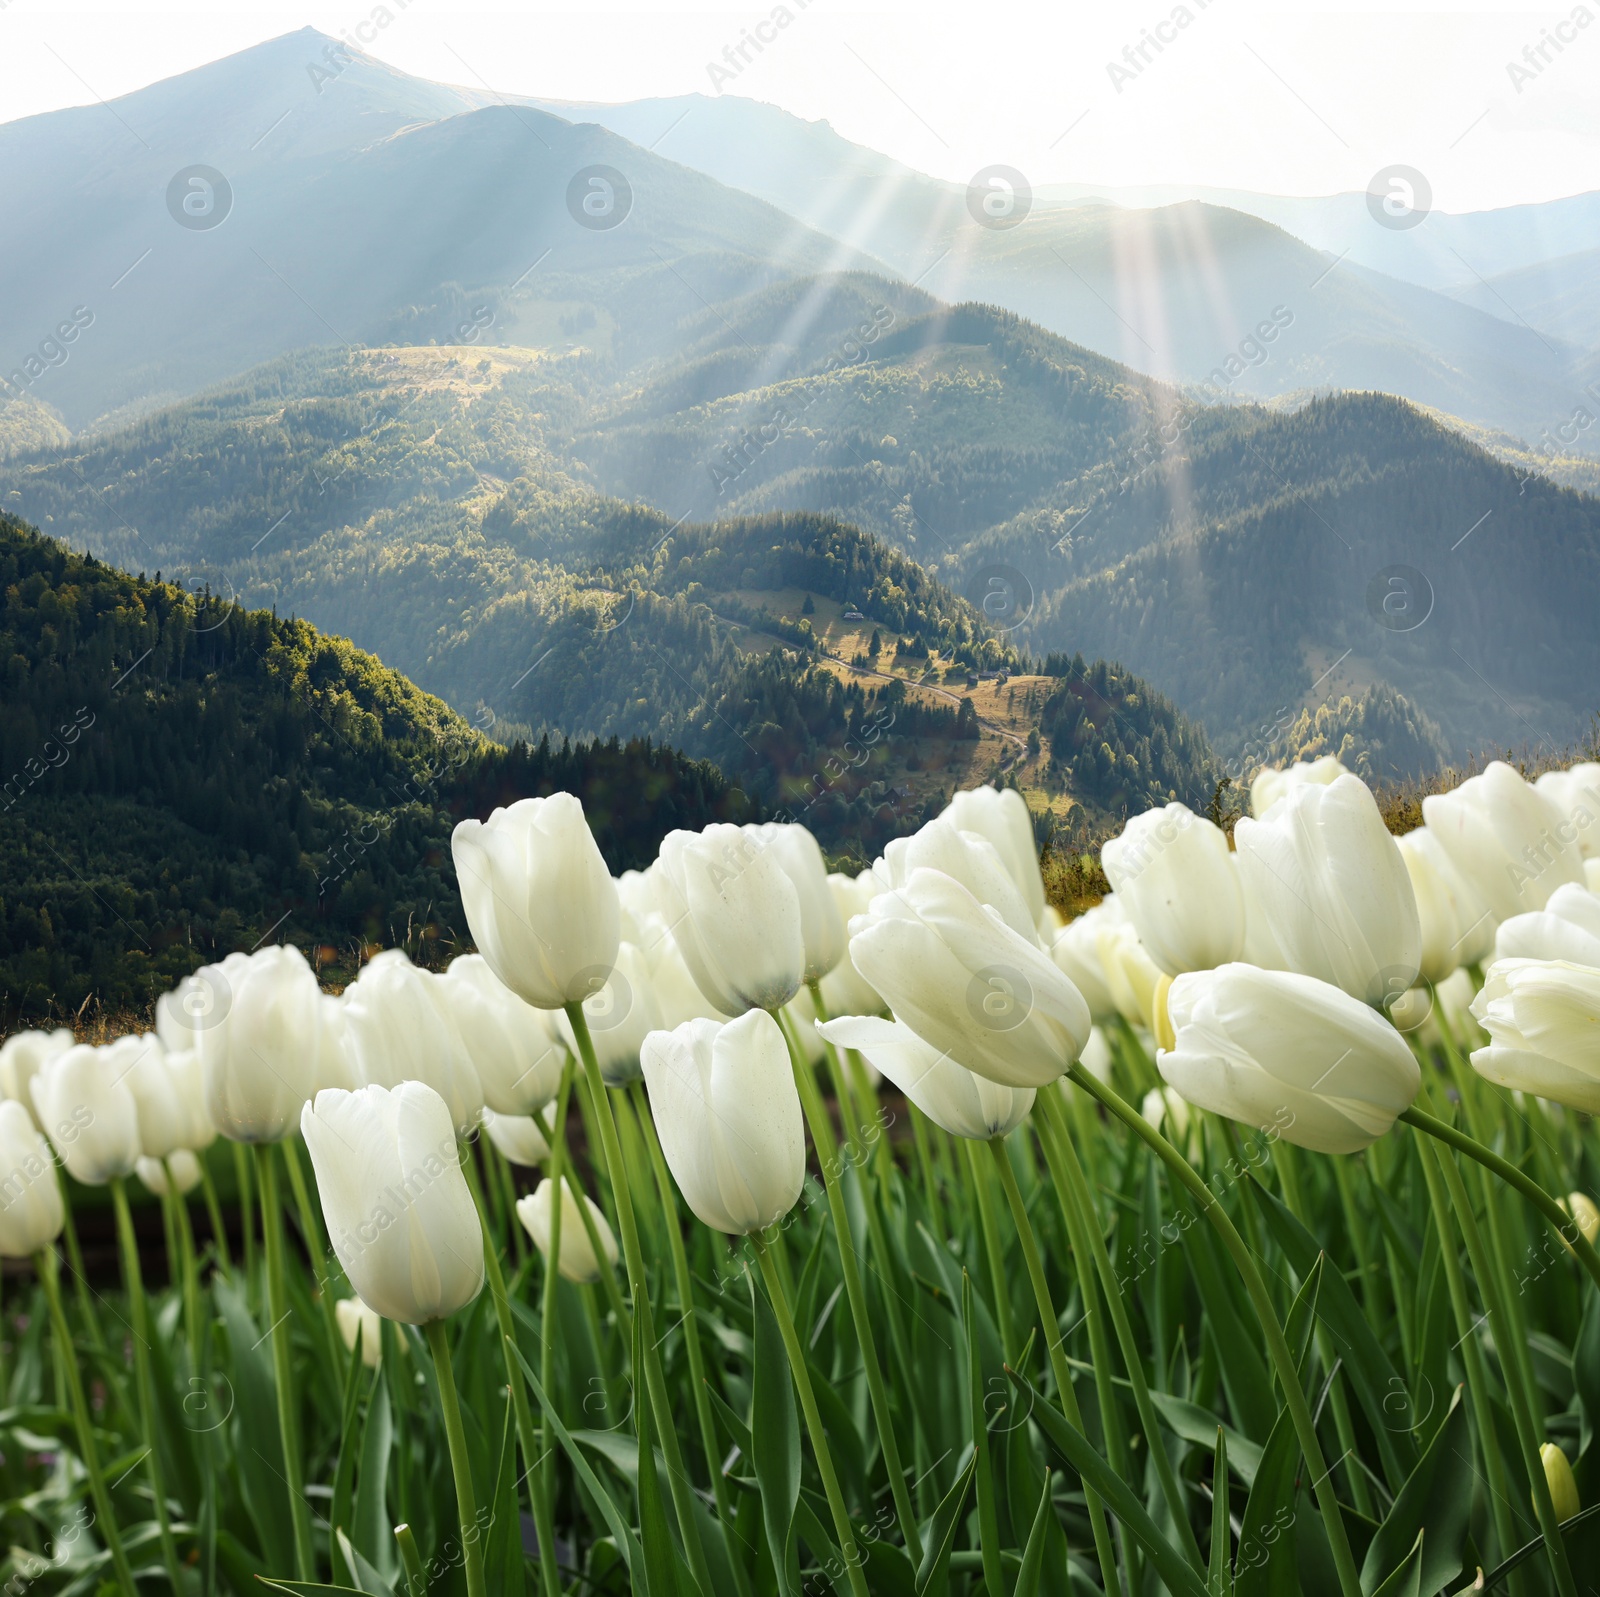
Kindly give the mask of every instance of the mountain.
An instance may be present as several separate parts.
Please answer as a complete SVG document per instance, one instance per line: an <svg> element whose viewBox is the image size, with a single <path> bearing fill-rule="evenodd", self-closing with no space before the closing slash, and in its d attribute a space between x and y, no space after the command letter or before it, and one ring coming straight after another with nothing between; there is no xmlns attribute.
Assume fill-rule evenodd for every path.
<svg viewBox="0 0 1600 1597"><path fill-rule="evenodd" d="M454 821L529 794L577 790L613 870L645 864L668 829L752 816L752 807L714 768L642 742L503 748L369 655L306 624L124 574L0 515L0 773L0 1013L6 1021L74 1013L89 1000L142 1007L201 963L278 938L316 949L319 963L354 967L370 944L406 945L417 958L445 957L467 936L448 853Z"/></svg>
<svg viewBox="0 0 1600 1597"><path fill-rule="evenodd" d="M641 317L698 310L736 284L747 287L787 271L868 263L764 203L589 125L576 126L526 105L473 105L458 92L412 79L308 29L114 101L0 126L0 199L15 243L0 262L0 346L11 353L7 394L48 402L74 429L121 407L189 393L261 361L308 345L495 341L495 294L514 294L541 311L547 337L560 341L564 301L626 297Z"/></svg>
<svg viewBox="0 0 1600 1597"><path fill-rule="evenodd" d="M1552 338L1593 351L1600 350L1600 248L1590 248L1477 280L1456 291L1458 299L1508 320L1519 320Z"/></svg>
<svg viewBox="0 0 1600 1597"><path fill-rule="evenodd" d="M1587 372L1579 342L1524 323L1493 302L1436 292L1512 264L1541 259L1542 239L1600 241L1600 194L1529 209L1529 215L1430 216L1415 230L1378 227L1362 194L1303 201L1209 191L1203 199L1139 195L1139 205L1116 202L1083 185L1041 188L1015 225L981 225L966 187L928 177L777 108L731 96L690 95L617 104L541 102L567 116L591 119L785 209L795 220L882 260L926 290L949 301L976 300L1003 306L1071 340L1165 381L1202 386L1207 398L1266 397L1329 389L1377 389L1531 440L1568 417Z"/></svg>

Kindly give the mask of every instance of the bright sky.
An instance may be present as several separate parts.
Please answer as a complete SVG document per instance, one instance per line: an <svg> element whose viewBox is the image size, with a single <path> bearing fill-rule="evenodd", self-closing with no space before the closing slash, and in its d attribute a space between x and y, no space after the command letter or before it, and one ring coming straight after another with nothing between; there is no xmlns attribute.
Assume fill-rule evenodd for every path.
<svg viewBox="0 0 1600 1597"><path fill-rule="evenodd" d="M1600 0L1551 9L1537 5L1390 11L1378 7L1212 0L1072 0L1032 5L1003 0L955 5L908 0L862 8L840 0L796 0L684 10L653 0L591 8L529 0L386 0L306 0L296 7L216 0L202 7L120 0L0 0L0 106L8 119L116 95L310 23L416 75L550 98L613 100L718 89L772 102L925 171L963 182L992 162L1015 166L1034 183L1188 184L1305 194L1364 189L1377 169L1402 162L1427 174L1438 209L1460 211L1546 199L1600 187ZM778 11L792 19L734 76L714 83L709 66Z"/></svg>

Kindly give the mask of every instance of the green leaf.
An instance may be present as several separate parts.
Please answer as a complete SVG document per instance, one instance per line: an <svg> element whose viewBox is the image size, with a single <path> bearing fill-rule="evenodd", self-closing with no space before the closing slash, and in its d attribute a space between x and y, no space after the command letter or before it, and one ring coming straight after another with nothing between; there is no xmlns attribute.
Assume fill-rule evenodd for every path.
<svg viewBox="0 0 1600 1597"><path fill-rule="evenodd" d="M1179 1438L1198 1446L1212 1446L1219 1428L1226 1433L1228 1461L1247 1490L1253 1484L1264 1448L1221 1422L1215 1414L1195 1404L1161 1391L1151 1390L1150 1397L1160 1415Z"/></svg>
<svg viewBox="0 0 1600 1597"><path fill-rule="evenodd" d="M1242 1517L1236 1562L1235 1597L1299 1597L1291 1530L1296 1516L1296 1477L1303 1457L1289 1410L1281 1410L1267 1443Z"/></svg>
<svg viewBox="0 0 1600 1597"><path fill-rule="evenodd" d="M636 1404L637 1450L637 1489L640 1517L640 1539L644 1557L649 1597L678 1597L679 1589L674 1545L665 1510L652 1439L652 1405L647 1399ZM643 1368L643 1350L640 1327L644 1317L640 1316L634 1320L633 1368Z"/></svg>
<svg viewBox="0 0 1600 1597"><path fill-rule="evenodd" d="M1370 1543L1361 1573L1362 1591L1373 1594L1416 1553L1420 1583L1430 1597L1461 1573L1462 1554L1472 1503L1474 1469L1467 1409L1458 1386L1444 1420ZM1417 1552L1426 1531L1426 1553Z"/></svg>
<svg viewBox="0 0 1600 1597"><path fill-rule="evenodd" d="M1370 1597L1423 1597L1424 1532L1419 1531L1414 1545L1402 1563Z"/></svg>
<svg viewBox="0 0 1600 1597"><path fill-rule="evenodd" d="M338 1458L330 1505L330 1524L334 1531L348 1528L351 1523L352 1496L356 1459L355 1435L362 1380L360 1337L348 1356ZM339 1578L345 1569L335 1543L332 1560L335 1579ZM381 1371L374 1371L374 1386L382 1379Z"/></svg>
<svg viewBox="0 0 1600 1597"><path fill-rule="evenodd" d="M394 1434L387 1382L381 1379L375 1382L363 1429L361 1454L350 1537L352 1544L390 1579L397 1568L392 1528L386 1508L386 1485Z"/></svg>
<svg viewBox="0 0 1600 1597"><path fill-rule="evenodd" d="M1589 1290L1585 1293L1583 1313L1577 1338L1574 1345L1572 1362L1574 1381L1582 1411L1581 1452L1587 1452L1594 1436L1600 1429L1600 1292Z"/></svg>
<svg viewBox="0 0 1600 1597"><path fill-rule="evenodd" d="M352 1543L343 1531L336 1531L335 1535L340 1552L351 1569L359 1590L368 1593L373 1597L395 1597L391 1583L380 1571L376 1569Z"/></svg>
<svg viewBox="0 0 1600 1597"><path fill-rule="evenodd" d="M1206 1597L1206 1590L1198 1574L1185 1557L1163 1535L1139 1499L1094 1448L1092 1444L1037 1392L1017 1371L1007 1369L1013 1382L1033 1393L1035 1404L1032 1415L1047 1439L1074 1472L1100 1494L1108 1510L1118 1518L1148 1554L1160 1577L1174 1597Z"/></svg>
<svg viewBox="0 0 1600 1597"><path fill-rule="evenodd" d="M948 1585L948 1568L956 1529L963 1516L976 1468L976 1449L969 1449L956 1479L939 1504L929 1525L922 1562L917 1572L917 1597L943 1597Z"/></svg>
<svg viewBox="0 0 1600 1597"><path fill-rule="evenodd" d="M293 1532L287 1499L273 1375L263 1335L234 1282L218 1279L212 1288L227 1332L231 1353L229 1380L234 1393L234 1450L244 1503L257 1532L261 1553L269 1564L293 1567Z"/></svg>
<svg viewBox="0 0 1600 1597"><path fill-rule="evenodd" d="M764 1529L783 1597L800 1597L795 1516L801 1481L801 1443L792 1376L781 1332L773 1310L751 1274L750 1283L754 1329L753 1400L750 1428L752 1447L751 1461L760 1489Z"/></svg>
<svg viewBox="0 0 1600 1597"><path fill-rule="evenodd" d="M1325 1274L1318 1296L1318 1313L1371 1427L1391 1490L1398 1491L1416 1464L1417 1450L1409 1436L1394 1431L1387 1423L1384 1399L1405 1387L1340 1273L1332 1269ZM1291 1211L1254 1179L1249 1186L1274 1237L1297 1274L1303 1279L1310 1274L1322 1250Z"/></svg>
<svg viewBox="0 0 1600 1597"><path fill-rule="evenodd" d="M506 1396L498 1474L488 1506L491 1516L484 1540L485 1579L489 1590L505 1597L521 1597L525 1590L525 1558L522 1542L518 1487L518 1452L513 1404L508 1389Z"/></svg>
<svg viewBox="0 0 1600 1597"><path fill-rule="evenodd" d="M1231 1529L1229 1515L1228 1439L1225 1429L1217 1425L1212 1479L1213 1501L1207 1586L1215 1597L1228 1597L1231 1587Z"/></svg>
<svg viewBox="0 0 1600 1597"><path fill-rule="evenodd" d="M1021 1567L1018 1574L1013 1597L1037 1597L1053 1508L1051 1494L1051 1476L1047 1470L1041 1497L1024 1550Z"/></svg>
<svg viewBox="0 0 1600 1597"><path fill-rule="evenodd" d="M983 1394L978 1335L970 1275L962 1272L963 1316L967 1334L967 1361L969 1416L976 1456L976 1476L980 1546L983 1557L984 1580L989 1592L997 1595L1005 1593L998 1515Z"/></svg>

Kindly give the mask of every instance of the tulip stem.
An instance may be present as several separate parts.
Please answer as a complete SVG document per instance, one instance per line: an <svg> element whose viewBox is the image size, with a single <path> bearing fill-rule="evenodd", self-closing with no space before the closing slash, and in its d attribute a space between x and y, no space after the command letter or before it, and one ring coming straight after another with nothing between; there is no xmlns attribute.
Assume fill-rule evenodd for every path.
<svg viewBox="0 0 1600 1597"><path fill-rule="evenodd" d="M541 1309L541 1384L547 1400L553 1403L558 1271L553 1261L559 1257L563 1203L552 1203L549 1257L545 1259ZM541 1428L545 1463L541 1472L544 1507L539 1529L541 1575L547 1594L559 1593L560 1588L553 1543L553 1529L547 1538L546 1525L552 1526L557 1485L557 1443L548 1413L542 1409ZM552 1190L559 1198L566 1154L566 1126L573 1075L573 1061L569 1054L564 1064L557 1097L553 1133L546 1138L549 1151L547 1178L553 1183Z"/></svg>
<svg viewBox="0 0 1600 1597"><path fill-rule="evenodd" d="M133 1320L132 1333L138 1404L146 1451L146 1460L162 1555L174 1592L182 1591L176 1547L172 1536L162 1473L156 1425L154 1387L150 1367L150 1326L137 1242L123 1178L117 1177L109 1182L122 1254L123 1272Z"/></svg>
<svg viewBox="0 0 1600 1597"><path fill-rule="evenodd" d="M439 1393L456 1491L462 1550L468 1597L486 1597L486 1585L482 1558L481 1539L471 1467L445 1324L441 1319L425 1324L424 1330L437 1372Z"/></svg>
<svg viewBox="0 0 1600 1597"><path fill-rule="evenodd" d="M515 1329L497 1248L489 1227L487 1207L472 1145L461 1146L461 1160L479 1219L486 1269L500 1333L502 1353L511 1394L519 1445L523 1456L530 1506L539 1535L541 1572L548 1592L560 1594L559 1578L554 1559L553 1498L544 1492L537 1466L541 1455L536 1447L530 1407L516 1347Z"/></svg>
<svg viewBox="0 0 1600 1597"><path fill-rule="evenodd" d="M105 1353L106 1345L91 1299L67 1185L66 1169L59 1167L57 1177L60 1188L68 1262L73 1278L74 1295L91 1345L98 1353Z"/></svg>
<svg viewBox="0 0 1600 1597"><path fill-rule="evenodd" d="M36 1257L36 1269L47 1299L58 1352L58 1365L65 1379L72 1403L80 1450L96 1509L98 1530L110 1556L123 1597L137 1597L137 1588L123 1545L102 1467L76 1353L63 1309L59 1288L59 1263L53 1246L46 1246Z"/></svg>
<svg viewBox="0 0 1600 1597"><path fill-rule="evenodd" d="M283 1229L271 1143L254 1143L267 1274L268 1304L280 1436L293 1530L298 1578L308 1582L316 1579L308 1505L303 1489L288 1318L292 1311L286 1301Z"/></svg>
<svg viewBox="0 0 1600 1597"><path fill-rule="evenodd" d="M1457 1344L1465 1365L1478 1446L1491 1487L1490 1504L1502 1562L1518 1546L1509 1512L1510 1497L1501 1452L1494 1439L1494 1422L1483 1358L1457 1248L1451 1244L1441 1248L1441 1258L1460 1340ZM1440 1154L1422 1134L1413 1130L1437 1231L1442 1239L1450 1236L1453 1226L1448 1202L1439 1168Z"/></svg>
<svg viewBox="0 0 1600 1597"><path fill-rule="evenodd" d="M1081 1263L1085 1250L1093 1262L1125 1366L1140 1422L1144 1429L1163 1493L1186 1554L1198 1568L1203 1562L1190 1520L1186 1501L1161 1436L1160 1422L1151 1398L1140 1349L1135 1338L1101 1228L1092 1193L1072 1139L1058 1090L1046 1087L1035 1101L1043 1105L1040 1144L1057 1192L1073 1248Z"/></svg>
<svg viewBox="0 0 1600 1597"><path fill-rule="evenodd" d="M802 1346L783 1287L761 1232L751 1232L748 1237L756 1254L787 1353L793 1377L812 1442L813 1450L840 1544L840 1549L853 1597L869 1597L862 1570L862 1562L834 1466Z"/></svg>
<svg viewBox="0 0 1600 1597"><path fill-rule="evenodd" d="M314 1295L321 1300L326 1335L333 1368L339 1368L342 1351L342 1338L339 1331L335 1303L336 1295L319 1224L294 1142L291 1137L280 1144L287 1170L304 1244L313 1274Z"/></svg>
<svg viewBox="0 0 1600 1597"><path fill-rule="evenodd" d="M606 1088L599 1069L582 1004L574 1000L564 1007L579 1050L615 1200L639 1337L643 1353L647 1392L667 1463L670 1489L689 1570L703 1595L711 1597L715 1590L700 1537L693 1491L682 1461L674 1416L654 1334L650 1292L616 1126Z"/></svg>
<svg viewBox="0 0 1600 1597"><path fill-rule="evenodd" d="M253 1295L259 1307L258 1285L256 1279L256 1247L252 1214L252 1179L250 1158L246 1144L234 1142L232 1146L235 1166L236 1186L236 1200L241 1223L245 1285L247 1300Z"/></svg>
<svg viewBox="0 0 1600 1597"><path fill-rule="evenodd" d="M1474 1159L1522 1195L1552 1226L1572 1250L1596 1285L1600 1287L1600 1258L1575 1221L1545 1190L1518 1168L1470 1135L1413 1105L1398 1116L1401 1120Z"/></svg>
<svg viewBox="0 0 1600 1597"><path fill-rule="evenodd" d="M1540 1457L1539 1436L1531 1410L1520 1363L1508 1353L1512 1334L1502 1284L1474 1215L1464 1181L1453 1157L1441 1157L1438 1161L1463 1240L1489 1316L1492 1335L1501 1356L1502 1374L1519 1442L1529 1476L1534 1510L1561 1597L1576 1597L1576 1588Z"/></svg>
<svg viewBox="0 0 1600 1597"><path fill-rule="evenodd" d="M1156 1153L1178 1180L1189 1189L1233 1259L1256 1310L1308 1469L1312 1472L1316 1496L1325 1525L1343 1597L1361 1597L1362 1590L1331 1475L1326 1467L1312 1415L1278 1316L1254 1258L1210 1187L1166 1139L1113 1089L1104 1085L1078 1063L1067 1071L1073 1082L1098 1100Z"/></svg>
<svg viewBox="0 0 1600 1597"><path fill-rule="evenodd" d="M1063 1338L1032 1223L1001 1137L995 1137L988 1142L1017 1230L1041 1322L1063 1414L1075 1430L1086 1431L1063 1345ZM1106 1592L1114 1595L1121 1585L1102 1498L1084 1482L1085 1499ZM1102 1427L1109 1437L1117 1421L1109 1411L1101 1414ZM1109 1378L1109 1362L1096 1357L1097 1377L1102 1367ZM1119 1474L1128 1475L1126 1459L1112 1464ZM1162 1445L1158 1436L1152 1435L1149 1442L1153 1449ZM1093 1310L1086 1292L1086 1307L1093 1319Z"/></svg>
<svg viewBox="0 0 1600 1597"><path fill-rule="evenodd" d="M649 1108L643 1081L636 1081L628 1088L652 1164L672 1258L692 1387L702 1443L723 1534L740 1597L751 1597L749 1576L736 1541L735 1519L719 1457L705 1376L703 1357L677 1198Z"/></svg>
<svg viewBox="0 0 1600 1597"><path fill-rule="evenodd" d="M819 1157L847 1295L858 1340L890 1489L906 1547L915 1564L922 1558L922 1543L902 1464L842 1190L839 1185L840 1161L827 1112L818 1092L815 1077L801 1053L793 1026L780 1010L774 1014L784 1035L803 1110Z"/></svg>
<svg viewBox="0 0 1600 1597"><path fill-rule="evenodd" d="M232 1276L232 1260L227 1238L226 1227L214 1181L204 1153L196 1153L200 1167L202 1188L212 1234L216 1258L224 1274Z"/></svg>
<svg viewBox="0 0 1600 1597"><path fill-rule="evenodd" d="M601 1241L595 1216L569 1161L564 1178L565 1186L574 1198L575 1207L594 1257L598 1262L607 1256ZM614 1270L601 1270L602 1289L613 1312L622 1341L631 1350L633 1342L632 1316L618 1287ZM596 1120L598 1112L594 1106L586 1077L578 1077L575 1084L582 1100L584 1120L586 1124ZM559 1226L553 1205L551 1253L555 1255Z"/></svg>
<svg viewBox="0 0 1600 1597"><path fill-rule="evenodd" d="M1018 1359L1021 1351L1016 1339L1002 1245L990 1187L971 1139L959 1139L978 1208L981 1234L990 1269L996 1323L1005 1357L1008 1362Z"/></svg>
<svg viewBox="0 0 1600 1597"><path fill-rule="evenodd" d="M201 1321L198 1279L193 1232L184 1195L178 1190L170 1160L163 1159L162 1163L167 1182L163 1202L168 1206L178 1243L184 1308L192 1372L198 1373L200 1366Z"/></svg>

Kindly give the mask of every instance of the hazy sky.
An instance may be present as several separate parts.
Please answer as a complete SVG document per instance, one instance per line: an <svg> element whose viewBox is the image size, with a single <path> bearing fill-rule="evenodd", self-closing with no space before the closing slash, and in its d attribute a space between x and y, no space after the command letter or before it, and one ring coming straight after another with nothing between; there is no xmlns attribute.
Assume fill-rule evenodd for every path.
<svg viewBox="0 0 1600 1597"><path fill-rule="evenodd" d="M0 0L0 106L8 119L113 96L310 23L416 75L545 97L611 100L699 91L735 93L773 102L926 171L964 182L980 167L1003 161L1034 182L1179 183L1309 194L1364 188L1378 169L1401 162L1427 174L1439 209L1472 210L1600 188L1600 0L1552 9L1531 5L1390 12L1376 7L1248 3L1244 0L1070 0L1065 4L877 4L867 9L835 0L678 9L654 0L592 8L514 0L493 4L432 0L266 5L214 0L202 8L140 1ZM723 53L762 24L772 42L729 67Z"/></svg>

